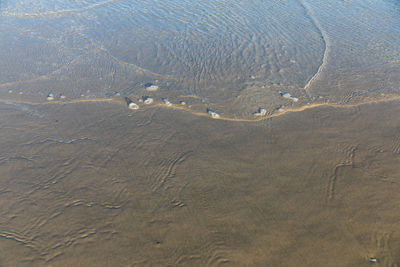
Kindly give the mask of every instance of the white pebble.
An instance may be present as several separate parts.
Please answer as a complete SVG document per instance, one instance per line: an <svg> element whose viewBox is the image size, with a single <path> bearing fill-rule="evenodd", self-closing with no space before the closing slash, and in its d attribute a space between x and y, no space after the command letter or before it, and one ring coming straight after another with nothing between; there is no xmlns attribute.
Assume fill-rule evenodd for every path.
<svg viewBox="0 0 400 267"><path fill-rule="evenodd" d="M215 112L214 112L210 110L206 111L211 115L212 118L218 118L221 116Z"/></svg>
<svg viewBox="0 0 400 267"><path fill-rule="evenodd" d="M132 102L130 104L129 102L128 108L134 110L140 109L139 108L139 107L136 103Z"/></svg>
<svg viewBox="0 0 400 267"><path fill-rule="evenodd" d="M285 98L289 99L295 102L299 101L297 100L299 99L290 95L292 94L285 92L280 92L281 96Z"/></svg>
<svg viewBox="0 0 400 267"><path fill-rule="evenodd" d="M257 116L262 116L266 115L267 112L266 109L262 108L259 108L258 112L255 112L254 115Z"/></svg>
<svg viewBox="0 0 400 267"><path fill-rule="evenodd" d="M167 106L171 106L173 104L167 100L169 99L163 98L162 100Z"/></svg>
<svg viewBox="0 0 400 267"><path fill-rule="evenodd" d="M144 99L144 104L150 104L154 102L153 98L147 97Z"/></svg>
<svg viewBox="0 0 400 267"><path fill-rule="evenodd" d="M155 85L150 85L146 87L146 90L149 91L157 91L159 88L159 86Z"/></svg>
<svg viewBox="0 0 400 267"><path fill-rule="evenodd" d="M53 101L55 99L53 94L51 93L49 93L46 99L49 101Z"/></svg>

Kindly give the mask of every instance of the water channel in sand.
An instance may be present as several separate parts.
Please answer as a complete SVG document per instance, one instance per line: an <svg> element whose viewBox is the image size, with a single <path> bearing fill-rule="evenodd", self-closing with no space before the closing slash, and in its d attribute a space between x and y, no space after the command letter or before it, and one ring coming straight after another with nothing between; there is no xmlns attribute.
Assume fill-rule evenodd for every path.
<svg viewBox="0 0 400 267"><path fill-rule="evenodd" d="M373 258L380 267L400 265L399 201L400 153L400 5L395 1L321 1L317 0L287 1L97 1L32 1L2 0L0 7L0 266L211 266L225 264L236 266L367 266ZM138 109L128 109L126 98L138 105Z"/></svg>

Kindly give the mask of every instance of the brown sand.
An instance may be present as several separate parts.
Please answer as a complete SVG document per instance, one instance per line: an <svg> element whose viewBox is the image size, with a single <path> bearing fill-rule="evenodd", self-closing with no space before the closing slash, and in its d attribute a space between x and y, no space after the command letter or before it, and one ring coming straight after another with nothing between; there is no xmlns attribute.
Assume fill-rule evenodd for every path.
<svg viewBox="0 0 400 267"><path fill-rule="evenodd" d="M134 112L114 103L72 103L61 105L16 106L1 104L0 178L0 237L0 266L215 266L223 264L234 266L369 266L368 257L378 258L377 266L394 266L400 262L399 206L398 181L400 174L400 108L398 100L344 108L322 106L257 122L226 121L196 116L188 112L158 107Z"/></svg>

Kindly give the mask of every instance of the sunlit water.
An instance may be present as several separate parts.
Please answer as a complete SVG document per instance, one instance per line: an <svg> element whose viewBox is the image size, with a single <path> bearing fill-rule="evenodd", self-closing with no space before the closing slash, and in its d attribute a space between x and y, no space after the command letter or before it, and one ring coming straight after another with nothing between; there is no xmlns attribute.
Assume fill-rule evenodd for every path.
<svg viewBox="0 0 400 267"><path fill-rule="evenodd" d="M381 205L393 200L396 188L389 187L397 182L400 142L397 100L400 94L400 2L393 0L322 1L317 0L235 1L122 0L100 1L0 0L0 108L1 112L0 171L1 192L0 244L4 257L0 256L0 265L10 266L51 264L55 266L90 265L216 265L227 263L239 266L293 265L338 266L338 256L349 266L367 263L369 257L380 257L378 264L399 264L400 237L391 221L398 217L395 208ZM130 110L127 106L132 100L140 109ZM143 102L145 95L155 101L149 104ZM308 258L315 249L315 259Z"/></svg>
<svg viewBox="0 0 400 267"><path fill-rule="evenodd" d="M113 92L140 95L145 83L158 84L165 91L165 95L177 99L179 95L192 95L203 101L204 109L208 105L228 115L247 116L260 107L268 108L269 113L281 105L293 105L280 97L279 91L289 92L300 99L301 104L318 101L350 102L354 97L364 97L371 93L398 93L400 29L398 3L394 1L234 1L227 3L223 1L49 1L8 1L2 2L1 11L1 73L2 91L15 90L27 93L30 97L51 92L77 98L83 95L102 97Z"/></svg>

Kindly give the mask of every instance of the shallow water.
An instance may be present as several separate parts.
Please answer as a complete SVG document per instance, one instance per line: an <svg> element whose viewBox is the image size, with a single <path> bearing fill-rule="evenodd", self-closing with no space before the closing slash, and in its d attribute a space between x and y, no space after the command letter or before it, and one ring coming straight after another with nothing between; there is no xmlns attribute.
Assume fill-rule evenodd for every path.
<svg viewBox="0 0 400 267"><path fill-rule="evenodd" d="M399 102L400 82L400 4L396 1L293 1L104 1L4 1L0 1L0 207L0 266L163 266L167 265L202 266L229 264L235 266L356 266L369 264L369 257L377 257L377 265L394 266L399 264L398 189L400 140ZM132 101L141 107L131 111L126 105ZM154 98L151 104L142 103L146 96ZM51 92L56 100L45 100ZM261 107L266 113L255 116ZM217 119L210 118L212 113L219 114Z"/></svg>

